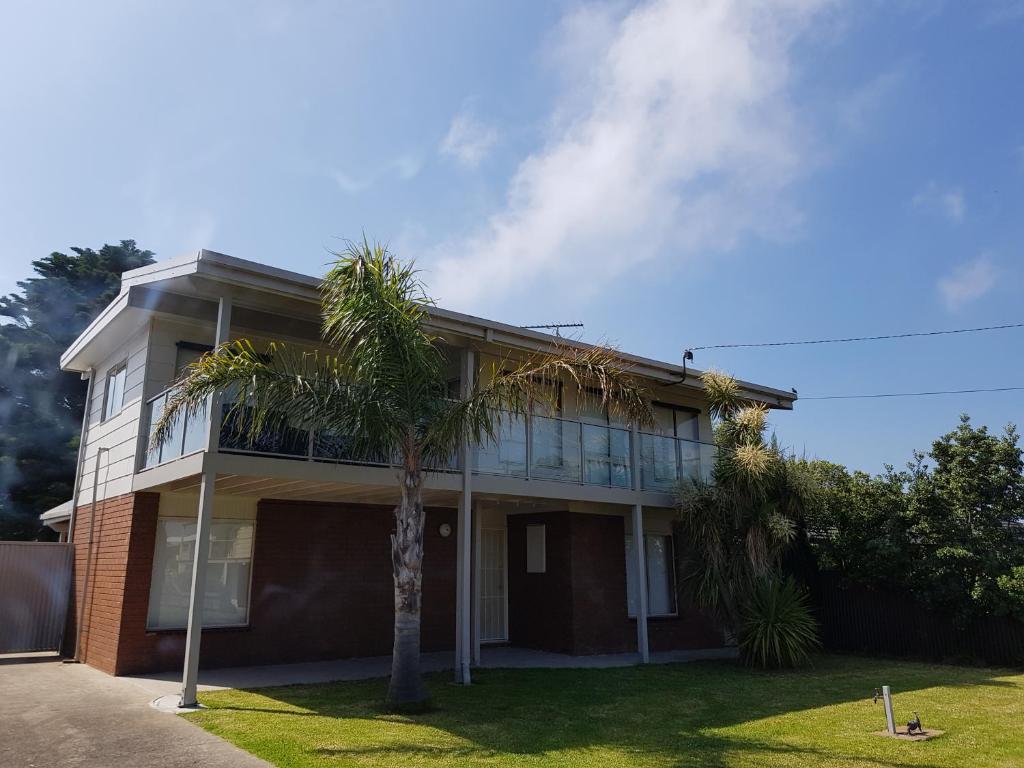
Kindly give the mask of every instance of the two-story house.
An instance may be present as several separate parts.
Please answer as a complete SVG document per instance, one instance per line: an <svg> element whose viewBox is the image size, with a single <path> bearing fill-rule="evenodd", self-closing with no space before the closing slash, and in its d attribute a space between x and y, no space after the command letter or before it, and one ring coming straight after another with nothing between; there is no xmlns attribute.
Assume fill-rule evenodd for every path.
<svg viewBox="0 0 1024 768"><path fill-rule="evenodd" d="M186 365L221 340L243 338L317 346L319 329L318 279L208 251L124 273L121 292L64 354L60 364L90 382L74 500L43 516L75 544L75 573L70 638L82 660L114 675L162 670L182 665L190 600L200 486L207 481L212 507L211 543L205 588L201 664L208 667L385 655L392 647L393 600L389 536L397 493L396 472L386 463L353 462L332 437L290 428L247 442L204 414L181 420L171 440L155 451L148 441L170 386ZM425 493L427 505L422 638L424 650L455 650L458 664L469 665L491 644L505 644L573 655L723 647L723 633L709 617L679 599L674 576L679 543L673 540L673 490L682 477L707 474L713 460L712 427L697 370L622 354L651 392L657 427L641 432L592 407L578 407L571 387L558 388L556 409L507 423L498 440L428 474ZM448 349L452 391L457 392L462 376L485 371L501 360L548 349L552 336L432 307L428 325ZM743 382L745 396L774 408L791 409L794 393Z"/></svg>

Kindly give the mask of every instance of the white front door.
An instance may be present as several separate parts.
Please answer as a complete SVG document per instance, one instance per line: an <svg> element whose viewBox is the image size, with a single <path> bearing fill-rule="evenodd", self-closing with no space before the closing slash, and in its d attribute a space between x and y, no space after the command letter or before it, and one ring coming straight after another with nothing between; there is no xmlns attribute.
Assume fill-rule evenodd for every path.
<svg viewBox="0 0 1024 768"><path fill-rule="evenodd" d="M493 528L481 527L480 535L480 642L496 642L507 641L507 559L506 530L502 528Z"/></svg>

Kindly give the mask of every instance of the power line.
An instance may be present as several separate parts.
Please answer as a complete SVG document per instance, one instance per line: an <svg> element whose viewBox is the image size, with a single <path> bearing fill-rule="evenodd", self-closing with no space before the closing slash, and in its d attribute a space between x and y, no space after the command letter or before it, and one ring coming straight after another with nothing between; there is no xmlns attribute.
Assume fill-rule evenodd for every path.
<svg viewBox="0 0 1024 768"><path fill-rule="evenodd" d="M766 347L843 343L898 339L971 333L1019 328L1024 328L1024 322L1018 323L962 329L918 332L870 336L774 342L722 344L691 347L690 351L739 348Z"/></svg>
<svg viewBox="0 0 1024 768"><path fill-rule="evenodd" d="M983 393L989 393L1015 391L1024 391L1024 386L1012 386L1008 387L986 388L914 392L846 395L811 396L800 396L799 401L812 400L834 400L915 397L956 394Z"/></svg>

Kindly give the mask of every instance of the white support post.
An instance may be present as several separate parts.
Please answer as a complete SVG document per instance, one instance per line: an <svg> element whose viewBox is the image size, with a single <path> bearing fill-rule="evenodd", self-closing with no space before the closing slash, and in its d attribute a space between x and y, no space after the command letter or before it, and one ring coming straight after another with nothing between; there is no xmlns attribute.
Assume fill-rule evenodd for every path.
<svg viewBox="0 0 1024 768"><path fill-rule="evenodd" d="M636 619L637 625L637 648L642 663L649 663L648 625L648 592L643 515L643 507L639 500L642 486L640 474L641 470L640 461L641 442L638 427L635 423L631 426L630 457L632 486L637 499L632 508L632 530L634 546L635 567L638 594Z"/></svg>
<svg viewBox="0 0 1024 768"><path fill-rule="evenodd" d="M480 561L481 553L481 521L478 506L473 518L473 554L471 561L473 570L472 585L472 656L471 660L472 666L479 667L481 662L481 565Z"/></svg>
<svg viewBox="0 0 1024 768"><path fill-rule="evenodd" d="M456 624L456 664L455 681L466 686L471 683L470 667L472 656L473 635L472 630L472 556L473 534L472 495L472 455L470 443L466 441L461 448L462 483L458 509ZM475 357L473 349L462 349L461 370L461 397L468 397L473 387L475 370Z"/></svg>
<svg viewBox="0 0 1024 768"><path fill-rule="evenodd" d="M887 727L888 732L892 735L897 735L890 686L886 685L882 687L883 698Z"/></svg>
<svg viewBox="0 0 1024 768"><path fill-rule="evenodd" d="M204 456L198 507L196 533L186 638L183 678L179 707L196 707L199 663L206 578L208 567L209 546L216 478L216 471L209 459L211 453L215 453L219 444L220 424L220 396L212 396L208 404L209 424ZM219 346L227 342L229 338L232 305L230 297L220 297L215 344Z"/></svg>
<svg viewBox="0 0 1024 768"><path fill-rule="evenodd" d="M643 518L643 509L641 504L635 504L633 508L632 523L635 562L638 592L636 619L637 625L637 638L638 652L643 664L649 663L648 630L648 591Z"/></svg>

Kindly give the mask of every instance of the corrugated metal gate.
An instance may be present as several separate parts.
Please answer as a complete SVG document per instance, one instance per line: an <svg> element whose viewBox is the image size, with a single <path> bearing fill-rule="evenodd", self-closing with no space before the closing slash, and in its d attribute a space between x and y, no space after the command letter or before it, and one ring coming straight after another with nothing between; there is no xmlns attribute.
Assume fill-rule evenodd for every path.
<svg viewBox="0 0 1024 768"><path fill-rule="evenodd" d="M0 541L0 653L15 653L59 650L62 642L69 596L72 561L72 545L67 543L22 542Z"/></svg>

